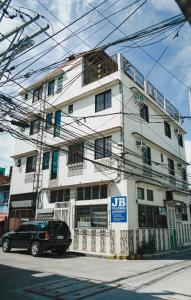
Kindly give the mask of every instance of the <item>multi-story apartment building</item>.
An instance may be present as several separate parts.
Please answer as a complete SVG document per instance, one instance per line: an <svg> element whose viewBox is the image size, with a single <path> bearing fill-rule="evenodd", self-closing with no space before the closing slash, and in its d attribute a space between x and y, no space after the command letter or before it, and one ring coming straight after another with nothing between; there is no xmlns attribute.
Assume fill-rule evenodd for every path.
<svg viewBox="0 0 191 300"><path fill-rule="evenodd" d="M110 57L100 49L72 56L59 68L21 92L23 107L35 111L37 118L25 117L30 124L29 128L21 129L23 134L37 141L33 144L21 140L17 140L13 157L15 164L12 177L9 215L11 228L24 219L63 219L69 224L73 235L73 249L101 253L126 255L136 252L142 240L147 240L152 234L155 238L157 250L169 249L191 243L191 228L186 170L187 163L185 157L183 120L178 110L124 57L120 54Z"/></svg>

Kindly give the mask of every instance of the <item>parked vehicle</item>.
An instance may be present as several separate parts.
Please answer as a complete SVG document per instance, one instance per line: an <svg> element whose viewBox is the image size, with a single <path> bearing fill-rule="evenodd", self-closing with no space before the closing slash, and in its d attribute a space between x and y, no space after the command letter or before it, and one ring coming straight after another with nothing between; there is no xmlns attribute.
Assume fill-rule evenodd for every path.
<svg viewBox="0 0 191 300"><path fill-rule="evenodd" d="M26 249L35 257L39 256L42 252L47 250L51 250L59 254L64 254L70 246L71 242L71 234L70 230L68 226L65 222L61 221L33 221L24 223L18 227L15 231L6 233L2 237L2 248L3 252L10 252L12 248L22 248Z"/></svg>

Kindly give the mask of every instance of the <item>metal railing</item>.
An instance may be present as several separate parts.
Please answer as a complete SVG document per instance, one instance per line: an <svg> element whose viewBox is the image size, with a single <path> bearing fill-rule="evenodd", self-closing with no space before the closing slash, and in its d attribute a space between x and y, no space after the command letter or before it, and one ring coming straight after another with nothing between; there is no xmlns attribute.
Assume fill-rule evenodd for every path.
<svg viewBox="0 0 191 300"><path fill-rule="evenodd" d="M174 119L179 122L183 122L180 112L173 106L169 100L165 99L165 98L149 81L145 80L144 76L124 57L123 56L122 62L122 66L124 73L128 76L144 90L147 94L151 96L154 101L162 108Z"/></svg>

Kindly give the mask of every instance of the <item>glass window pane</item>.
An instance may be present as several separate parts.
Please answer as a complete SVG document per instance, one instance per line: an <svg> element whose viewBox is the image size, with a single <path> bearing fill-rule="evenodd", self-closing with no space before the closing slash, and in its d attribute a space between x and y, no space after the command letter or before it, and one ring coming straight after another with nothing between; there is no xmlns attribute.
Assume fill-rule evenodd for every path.
<svg viewBox="0 0 191 300"><path fill-rule="evenodd" d="M91 198L91 186L87 186L89 187L85 187L85 200L90 200Z"/></svg>
<svg viewBox="0 0 191 300"><path fill-rule="evenodd" d="M95 140L95 159L100 159L104 157L104 139L103 138Z"/></svg>
<svg viewBox="0 0 191 300"><path fill-rule="evenodd" d="M53 203L57 202L57 194L58 190L52 190L50 193L50 203Z"/></svg>
<svg viewBox="0 0 191 300"><path fill-rule="evenodd" d="M51 80L53 81L48 82L48 96L55 94L54 93L54 84L55 80Z"/></svg>
<svg viewBox="0 0 191 300"><path fill-rule="evenodd" d="M52 122L53 114L52 113L48 113L46 116L46 121L45 128L48 129L52 127Z"/></svg>
<svg viewBox="0 0 191 300"><path fill-rule="evenodd" d="M153 190L147 190L147 200L149 201L153 201Z"/></svg>
<svg viewBox="0 0 191 300"><path fill-rule="evenodd" d="M50 168L49 167L50 153L51 152L47 152L43 154L42 171L43 170Z"/></svg>
<svg viewBox="0 0 191 300"><path fill-rule="evenodd" d="M61 119L61 110L59 110L55 112L55 123L54 132L54 136L56 137L60 136Z"/></svg>
<svg viewBox="0 0 191 300"><path fill-rule="evenodd" d="M77 200L84 200L84 198L83 191L84 191L83 187L79 187L78 189L77 187Z"/></svg>
<svg viewBox="0 0 191 300"><path fill-rule="evenodd" d="M105 109L110 108L112 106L111 103L111 90L109 90L105 92Z"/></svg>
<svg viewBox="0 0 191 300"><path fill-rule="evenodd" d="M104 157L110 157L112 154L111 139L111 137L106 137L105 140L105 150Z"/></svg>
<svg viewBox="0 0 191 300"><path fill-rule="evenodd" d="M139 187L137 187L137 199L145 200L144 199L144 189Z"/></svg>
<svg viewBox="0 0 191 300"><path fill-rule="evenodd" d="M89 206L85 206L81 207L76 207L76 227L91 227L91 207Z"/></svg>
<svg viewBox="0 0 191 300"><path fill-rule="evenodd" d="M58 157L59 153L58 150L54 150L52 153L52 158L51 173L51 179L55 179L57 178L58 164Z"/></svg>
<svg viewBox="0 0 191 300"><path fill-rule="evenodd" d="M107 198L107 185L103 185L101 186L100 187L100 197L101 199L106 198Z"/></svg>
<svg viewBox="0 0 191 300"><path fill-rule="evenodd" d="M100 112L98 111L104 110L104 93L103 93L96 95L95 102L95 112Z"/></svg>
<svg viewBox="0 0 191 300"><path fill-rule="evenodd" d="M70 201L70 189L64 189L64 201Z"/></svg>
<svg viewBox="0 0 191 300"><path fill-rule="evenodd" d="M63 202L64 198L63 200L64 193L64 190L58 190L57 201L59 202Z"/></svg>
<svg viewBox="0 0 191 300"><path fill-rule="evenodd" d="M99 199L99 185L95 186L92 186L92 199Z"/></svg>
<svg viewBox="0 0 191 300"><path fill-rule="evenodd" d="M108 220L107 205L94 205L93 207L92 205L91 222L92 220L91 225L92 227L105 228L107 227Z"/></svg>

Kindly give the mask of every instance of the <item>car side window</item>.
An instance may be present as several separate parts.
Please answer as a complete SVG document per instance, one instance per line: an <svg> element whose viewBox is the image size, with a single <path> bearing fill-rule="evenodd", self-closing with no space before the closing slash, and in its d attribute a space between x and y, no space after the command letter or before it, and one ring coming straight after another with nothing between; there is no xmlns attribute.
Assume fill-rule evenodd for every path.
<svg viewBox="0 0 191 300"><path fill-rule="evenodd" d="M28 231L37 231L37 227L36 224L29 224L27 230Z"/></svg>
<svg viewBox="0 0 191 300"><path fill-rule="evenodd" d="M21 232L28 231L28 225L26 224L21 224L23 225L19 225L21 226L17 228L16 232Z"/></svg>

